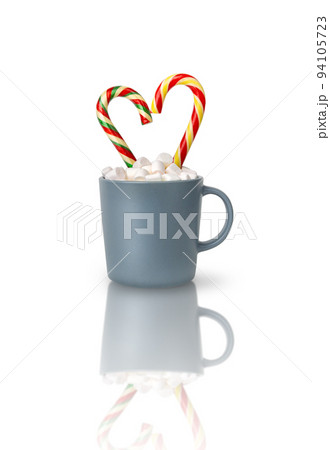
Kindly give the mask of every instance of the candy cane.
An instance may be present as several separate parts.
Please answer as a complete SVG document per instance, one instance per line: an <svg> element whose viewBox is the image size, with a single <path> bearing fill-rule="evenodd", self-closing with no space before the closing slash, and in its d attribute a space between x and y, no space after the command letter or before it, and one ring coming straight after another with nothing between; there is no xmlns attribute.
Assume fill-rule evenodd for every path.
<svg viewBox="0 0 330 450"><path fill-rule="evenodd" d="M120 450L113 446L112 446L108 440L108 436L115 422L126 408L135 395L137 391L132 384L128 384L120 397L103 420L98 431L98 441L99 447L103 450ZM153 428L151 425L143 423L138 437L133 444L124 450L134 450L143 449L149 441L151 437L155 450L166 450L161 434L152 434Z"/></svg>
<svg viewBox="0 0 330 450"><path fill-rule="evenodd" d="M132 384L128 384L120 397L103 420L98 431L98 441L99 447L103 450L120 450L113 446L112 446L108 440L108 436L115 422L126 408L135 395L137 391ZM186 392L181 384L173 391L185 415L192 430L194 438L194 446L195 450L205 450L206 446L204 431L197 414L193 407L191 402L188 397ZM141 427L140 434L133 444L125 450L141 450L147 445L151 438L155 450L166 450L162 435L157 433L153 433L153 428L151 425L143 423Z"/></svg>
<svg viewBox="0 0 330 450"><path fill-rule="evenodd" d="M98 120L100 124L110 140L114 145L127 166L127 167L131 167L136 159L126 143L110 119L108 112L108 105L111 100L116 97L125 97L132 101L138 110L140 115L142 125L152 122L151 114L148 106L142 96L132 89L124 86L116 86L110 88L101 94L96 107Z"/></svg>
<svg viewBox="0 0 330 450"><path fill-rule="evenodd" d="M194 106L191 118L173 159L174 163L178 165L181 168L184 161L201 124L205 108L205 94L203 88L196 78L186 74L176 74L167 78L161 83L157 89L152 103L151 110L154 113L158 114L162 112L163 104L166 96L170 89L178 85L185 85L190 88L194 95Z"/></svg>
<svg viewBox="0 0 330 450"><path fill-rule="evenodd" d="M201 424L198 416L192 405L192 404L188 397L186 392L181 383L175 390L175 395L180 404L184 414L185 415L192 430L194 438L194 446L195 450L204 450L206 447L205 433Z"/></svg>

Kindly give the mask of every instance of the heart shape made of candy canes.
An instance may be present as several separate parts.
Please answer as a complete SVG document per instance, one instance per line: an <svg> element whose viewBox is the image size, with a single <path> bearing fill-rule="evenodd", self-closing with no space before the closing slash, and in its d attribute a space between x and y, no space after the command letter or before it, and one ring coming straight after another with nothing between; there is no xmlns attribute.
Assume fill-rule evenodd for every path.
<svg viewBox="0 0 330 450"><path fill-rule="evenodd" d="M109 441L108 437L115 423L134 397L137 392L136 388L132 384L128 384L117 401L100 424L98 432L98 443L101 450L119 450L118 447L114 447ZM205 450L206 444L205 433L199 418L182 384L172 390L176 398L179 403L192 431L194 442L194 450ZM143 449L151 440L156 450L166 450L162 435L158 433L153 433L153 427L149 424L143 423L138 437L133 444L125 449L134 450Z"/></svg>
<svg viewBox="0 0 330 450"><path fill-rule="evenodd" d="M181 168L184 161L190 149L202 121L205 108L205 94L202 86L197 79L187 74L175 74L164 79L157 89L154 98L152 102L151 111L156 114L161 113L166 95L174 86L181 85L189 86L194 96L194 105L192 115L185 132L177 149L173 159L174 163ZM120 154L127 166L132 167L136 159L132 152L110 119L108 112L108 106L110 101L116 97L125 97L132 101L139 111L142 125L152 122L151 113L147 104L141 95L133 89L122 86L115 86L105 91L100 97L97 103L97 117L103 129Z"/></svg>

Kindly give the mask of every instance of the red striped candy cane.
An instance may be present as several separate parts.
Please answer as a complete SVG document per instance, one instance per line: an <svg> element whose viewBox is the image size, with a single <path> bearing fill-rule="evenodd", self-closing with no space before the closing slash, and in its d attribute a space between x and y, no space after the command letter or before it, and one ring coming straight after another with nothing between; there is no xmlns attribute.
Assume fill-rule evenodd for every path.
<svg viewBox="0 0 330 450"><path fill-rule="evenodd" d="M195 77L185 74L176 74L167 78L161 83L157 89L152 103L151 110L154 113L158 114L162 112L163 104L166 96L170 89L178 85L184 85L189 87L193 93L194 97L194 106L191 118L173 159L174 163L178 165L181 168L184 161L201 124L205 108L205 94L202 86Z"/></svg>
<svg viewBox="0 0 330 450"><path fill-rule="evenodd" d="M141 119L142 125L152 122L151 114L148 106L142 96L132 89L124 86L116 86L110 88L101 94L97 103L96 109L97 111L97 117L102 128L105 132L110 140L116 148L122 158L127 166L127 167L131 167L136 159L126 143L110 119L108 112L108 105L111 100L116 97L125 97L132 101L138 110Z"/></svg>

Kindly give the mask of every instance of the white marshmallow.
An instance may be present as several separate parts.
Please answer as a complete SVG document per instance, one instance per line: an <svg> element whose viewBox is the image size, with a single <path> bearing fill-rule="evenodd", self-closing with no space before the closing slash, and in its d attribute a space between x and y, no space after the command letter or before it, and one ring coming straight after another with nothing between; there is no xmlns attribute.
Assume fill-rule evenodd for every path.
<svg viewBox="0 0 330 450"><path fill-rule="evenodd" d="M159 160L156 160L152 162L152 173L158 172L163 173L165 173L165 166L163 162Z"/></svg>
<svg viewBox="0 0 330 450"><path fill-rule="evenodd" d="M169 173L166 173L162 175L162 181L175 181L180 180L180 178L177 174L173 173L167 174Z"/></svg>
<svg viewBox="0 0 330 450"><path fill-rule="evenodd" d="M182 381L180 375L180 374L173 373L173 375L169 375L167 381L168 385L173 389L175 389L178 385L182 383Z"/></svg>
<svg viewBox="0 0 330 450"><path fill-rule="evenodd" d="M146 171L147 170L140 168L142 169L137 169L137 171L134 177L134 180L137 181L145 181L146 176L150 174Z"/></svg>
<svg viewBox="0 0 330 450"><path fill-rule="evenodd" d="M191 179L189 174L185 172L182 172L179 176L180 179L183 180L189 180Z"/></svg>
<svg viewBox="0 0 330 450"><path fill-rule="evenodd" d="M112 167L109 166L105 168L102 170L102 174L104 178L106 174L112 170L113 170Z"/></svg>
<svg viewBox="0 0 330 450"><path fill-rule="evenodd" d="M182 167L182 171L189 174L192 179L197 177L197 172L184 166Z"/></svg>
<svg viewBox="0 0 330 450"><path fill-rule="evenodd" d="M129 180L133 180L136 174L139 169L135 168L131 167L133 168L127 168L126 171L127 177Z"/></svg>
<svg viewBox="0 0 330 450"><path fill-rule="evenodd" d="M172 395L173 393L173 389L171 387L167 386L164 387L159 389L159 391L158 391L160 396L164 397L168 397Z"/></svg>
<svg viewBox="0 0 330 450"><path fill-rule="evenodd" d="M127 378L127 374L125 373L119 373L115 375L115 383L117 384L121 384L126 382Z"/></svg>
<svg viewBox="0 0 330 450"><path fill-rule="evenodd" d="M146 181L162 181L162 174L158 172L151 174L145 176Z"/></svg>
<svg viewBox="0 0 330 450"><path fill-rule="evenodd" d="M152 388L152 386L148 384L142 383L140 384L135 384L135 386L134 386L138 392L145 393L149 392Z"/></svg>
<svg viewBox="0 0 330 450"><path fill-rule="evenodd" d="M134 168L141 168L145 166L151 165L151 163L148 159L144 157L140 157L134 162L133 167Z"/></svg>
<svg viewBox="0 0 330 450"><path fill-rule="evenodd" d="M146 165L148 166L143 166L143 169L148 171L150 175L151 174L153 173L152 170L152 165Z"/></svg>
<svg viewBox="0 0 330 450"><path fill-rule="evenodd" d="M173 160L173 158L170 154L166 153L161 153L157 156L156 160L162 161L164 164L165 168L171 164Z"/></svg>
<svg viewBox="0 0 330 450"><path fill-rule="evenodd" d="M173 173L179 175L181 173L181 169L174 163L171 163L166 169L166 173L173 174Z"/></svg>
<svg viewBox="0 0 330 450"><path fill-rule="evenodd" d="M109 180L125 180L126 178L126 171L121 167L116 167L116 168L106 173L105 178Z"/></svg>
<svg viewBox="0 0 330 450"><path fill-rule="evenodd" d="M142 384L147 379L145 375L142 373L136 372L134 372L130 374L130 383L135 384Z"/></svg>

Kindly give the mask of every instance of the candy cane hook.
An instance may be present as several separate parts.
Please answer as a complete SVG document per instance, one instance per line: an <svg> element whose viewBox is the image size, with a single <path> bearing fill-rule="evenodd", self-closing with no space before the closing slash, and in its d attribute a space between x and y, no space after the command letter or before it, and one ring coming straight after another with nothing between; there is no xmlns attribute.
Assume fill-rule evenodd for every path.
<svg viewBox="0 0 330 450"><path fill-rule="evenodd" d="M132 152L110 119L108 112L108 106L111 100L117 97L124 97L129 99L137 108L141 119L142 125L152 122L151 114L148 106L142 96L132 89L124 86L116 86L110 88L101 94L97 103L96 109L97 111L97 117L102 128L121 156L128 168L131 167L136 159Z"/></svg>
<svg viewBox="0 0 330 450"><path fill-rule="evenodd" d="M137 391L132 384L128 384L120 397L103 420L99 427L98 434L98 441L99 447L103 450L121 450L109 443L108 436L113 426L116 421L126 408L135 395ZM138 437L133 444L124 450L142 450L147 444L151 437L155 450L166 450L161 434L152 433L154 428L149 424L143 423Z"/></svg>
<svg viewBox="0 0 330 450"><path fill-rule="evenodd" d="M184 161L196 135L202 121L205 108L205 94L202 86L195 77L185 74L175 74L165 79L159 86L156 91L154 98L152 102L151 111L157 114L161 113L166 95L174 86L180 85L184 85L189 87L193 93L194 97L194 106L191 118L177 150L172 161L181 168Z"/></svg>

